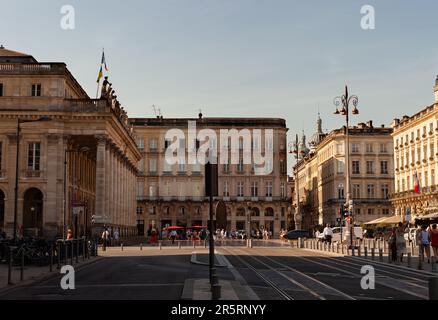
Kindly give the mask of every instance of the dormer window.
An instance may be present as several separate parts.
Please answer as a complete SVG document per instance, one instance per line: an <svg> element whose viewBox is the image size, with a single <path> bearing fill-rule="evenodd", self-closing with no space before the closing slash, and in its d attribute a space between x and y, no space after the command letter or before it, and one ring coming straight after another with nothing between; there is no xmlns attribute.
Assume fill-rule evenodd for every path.
<svg viewBox="0 0 438 320"><path fill-rule="evenodd" d="M36 97L40 97L41 95L41 84L34 84L32 85L31 96Z"/></svg>

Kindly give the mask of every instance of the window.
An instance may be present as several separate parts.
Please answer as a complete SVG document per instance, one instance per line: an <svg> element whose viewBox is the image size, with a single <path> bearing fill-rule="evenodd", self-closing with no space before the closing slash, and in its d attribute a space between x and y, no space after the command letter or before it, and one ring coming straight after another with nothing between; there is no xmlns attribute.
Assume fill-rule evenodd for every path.
<svg viewBox="0 0 438 320"><path fill-rule="evenodd" d="M337 161L337 173L340 174L344 174L344 162L340 161Z"/></svg>
<svg viewBox="0 0 438 320"><path fill-rule="evenodd" d="M388 161L381 161L380 164L380 170L381 174L388 174Z"/></svg>
<svg viewBox="0 0 438 320"><path fill-rule="evenodd" d="M420 129L417 129L417 140L421 139L420 138Z"/></svg>
<svg viewBox="0 0 438 320"><path fill-rule="evenodd" d="M2 170L2 142L0 142L0 170Z"/></svg>
<svg viewBox="0 0 438 320"><path fill-rule="evenodd" d="M430 143L430 158L433 158L434 156L434 143L432 143L434 142Z"/></svg>
<svg viewBox="0 0 438 320"><path fill-rule="evenodd" d="M353 161L352 164L352 173L355 174L360 174L360 165L359 161Z"/></svg>
<svg viewBox="0 0 438 320"><path fill-rule="evenodd" d="M258 183L256 182L252 182L251 189L251 196L254 197L258 197Z"/></svg>
<svg viewBox="0 0 438 320"><path fill-rule="evenodd" d="M427 146L425 143L423 146L423 158L425 161L428 157L427 156Z"/></svg>
<svg viewBox="0 0 438 320"><path fill-rule="evenodd" d="M369 199L371 199L375 198L375 192L374 185L372 184L368 184L367 187L367 194Z"/></svg>
<svg viewBox="0 0 438 320"><path fill-rule="evenodd" d="M426 126L423 126L423 136L427 135L426 134Z"/></svg>
<svg viewBox="0 0 438 320"><path fill-rule="evenodd" d="M151 138L149 141L149 145L150 151L156 151L158 147L158 140L155 138Z"/></svg>
<svg viewBox="0 0 438 320"><path fill-rule="evenodd" d="M408 174L407 179L407 190L410 190L410 177ZM404 187L404 181L403 183L403 189Z"/></svg>
<svg viewBox="0 0 438 320"><path fill-rule="evenodd" d="M374 215L374 211L375 213L374 209L375 208L368 208L368 215Z"/></svg>
<svg viewBox="0 0 438 320"><path fill-rule="evenodd" d="M380 144L380 153L387 153L387 145L385 144Z"/></svg>
<svg viewBox="0 0 438 320"><path fill-rule="evenodd" d="M400 160L397 156L396 161L396 169L399 169Z"/></svg>
<svg viewBox="0 0 438 320"><path fill-rule="evenodd" d="M366 152L369 153L373 153L373 144L366 144Z"/></svg>
<svg viewBox="0 0 438 320"><path fill-rule="evenodd" d="M153 174L157 172L157 159L150 159L149 162L149 172Z"/></svg>
<svg viewBox="0 0 438 320"><path fill-rule="evenodd" d="M421 147L418 147L417 150L417 162L420 162L421 156Z"/></svg>
<svg viewBox="0 0 438 320"><path fill-rule="evenodd" d="M430 126L429 132L433 132L433 123L430 123L429 127Z"/></svg>
<svg viewBox="0 0 438 320"><path fill-rule="evenodd" d="M354 184L353 187L353 198L356 199L360 199L360 185L358 184Z"/></svg>
<svg viewBox="0 0 438 320"><path fill-rule="evenodd" d="M270 181L266 183L266 197L272 197L273 191L273 186L271 181Z"/></svg>
<svg viewBox="0 0 438 320"><path fill-rule="evenodd" d="M415 141L414 140L414 132L411 132L411 142Z"/></svg>
<svg viewBox="0 0 438 320"><path fill-rule="evenodd" d="M361 213L361 209L360 208L356 208L355 210L354 208L355 215L360 215Z"/></svg>
<svg viewBox="0 0 438 320"><path fill-rule="evenodd" d="M142 158L138 163L138 169L140 173L144 173L144 158Z"/></svg>
<svg viewBox="0 0 438 320"><path fill-rule="evenodd" d="M138 215L144 214L143 213L143 207L137 207L137 211L136 209Z"/></svg>
<svg viewBox="0 0 438 320"><path fill-rule="evenodd" d="M366 173L369 174L374 174L374 161L366 161Z"/></svg>
<svg viewBox="0 0 438 320"><path fill-rule="evenodd" d="M280 185L280 187L281 197L284 198L286 197L286 186L284 182L283 181Z"/></svg>
<svg viewBox="0 0 438 320"><path fill-rule="evenodd" d="M352 153L359 153L359 144L355 143L353 143L352 146Z"/></svg>
<svg viewBox="0 0 438 320"><path fill-rule="evenodd" d="M341 144L337 144L337 154L343 154L344 152L344 145L342 142Z"/></svg>
<svg viewBox="0 0 438 320"><path fill-rule="evenodd" d="M143 197L144 194L143 185L140 181L137 186L137 196L139 197Z"/></svg>
<svg viewBox="0 0 438 320"><path fill-rule="evenodd" d="M425 184L424 184L427 188L428 184L428 171L426 171L424 172Z"/></svg>
<svg viewBox="0 0 438 320"><path fill-rule="evenodd" d="M137 145L140 150L143 150L144 148L144 139L142 138L138 138L137 141Z"/></svg>
<svg viewBox="0 0 438 320"><path fill-rule="evenodd" d="M185 163L181 162L179 162L178 165L178 172L180 173L184 173L186 172L186 168Z"/></svg>
<svg viewBox="0 0 438 320"><path fill-rule="evenodd" d="M338 187L338 199L344 199L344 188L343 184L340 184Z"/></svg>
<svg viewBox="0 0 438 320"><path fill-rule="evenodd" d="M154 206L150 207L148 209L150 215L156 215L156 207Z"/></svg>
<svg viewBox="0 0 438 320"><path fill-rule="evenodd" d="M179 215L184 216L185 214L185 207L179 207L179 211L178 209Z"/></svg>
<svg viewBox="0 0 438 320"><path fill-rule="evenodd" d="M388 208L384 208L383 210L382 208L382 215L389 215L390 212Z"/></svg>
<svg viewBox="0 0 438 320"><path fill-rule="evenodd" d="M166 158L163 158L163 172L164 172L168 173L172 171L172 165L171 165L167 162Z"/></svg>
<svg viewBox="0 0 438 320"><path fill-rule="evenodd" d="M431 169L431 186L435 186L435 170L433 169ZM1 147L0 149L1 151ZM0 157L1 159L1 155Z"/></svg>
<svg viewBox="0 0 438 320"><path fill-rule="evenodd" d="M35 97L39 96L37 97L41 96L41 84L32 84L31 92L31 96Z"/></svg>
<svg viewBox="0 0 438 320"><path fill-rule="evenodd" d="M405 190L405 179L402 179L401 186L401 192L404 192Z"/></svg>
<svg viewBox="0 0 438 320"><path fill-rule="evenodd" d="M223 194L224 197L229 197L229 186L228 181L224 181L224 185Z"/></svg>
<svg viewBox="0 0 438 320"><path fill-rule="evenodd" d="M171 145L172 141L167 139L164 141L164 148L166 149Z"/></svg>
<svg viewBox="0 0 438 320"><path fill-rule="evenodd" d="M266 162L266 167L265 171L266 169L265 173L267 174L271 174L273 170L273 168L272 161L269 159L267 159Z"/></svg>
<svg viewBox="0 0 438 320"><path fill-rule="evenodd" d="M280 160L280 166L281 172L282 174L286 174L287 172L286 165L286 161L282 160Z"/></svg>
<svg viewBox="0 0 438 320"><path fill-rule="evenodd" d="M0 83L0 96L1 98L4 94L3 89L3 83Z"/></svg>
<svg viewBox="0 0 438 320"><path fill-rule="evenodd" d="M415 163L415 151L413 148L411 151L411 163Z"/></svg>
<svg viewBox="0 0 438 320"><path fill-rule="evenodd" d="M244 183L242 182L238 182L237 187L237 196L240 197L244 197Z"/></svg>
<svg viewBox="0 0 438 320"><path fill-rule="evenodd" d="M199 173L201 170L201 166L199 162L197 160L196 163L192 165L192 172L194 172Z"/></svg>
<svg viewBox="0 0 438 320"><path fill-rule="evenodd" d="M389 186L386 184L384 184L384 186L383 184L381 188L382 192L382 198L384 199L388 199L389 197Z"/></svg>
<svg viewBox="0 0 438 320"><path fill-rule="evenodd" d="M240 157L239 162L237 166L237 171L241 173L245 170L244 169L243 158L241 158Z"/></svg>
<svg viewBox="0 0 438 320"><path fill-rule="evenodd" d="M28 144L28 157L27 168L28 170L39 171L40 169L40 143L38 142L33 142Z"/></svg>

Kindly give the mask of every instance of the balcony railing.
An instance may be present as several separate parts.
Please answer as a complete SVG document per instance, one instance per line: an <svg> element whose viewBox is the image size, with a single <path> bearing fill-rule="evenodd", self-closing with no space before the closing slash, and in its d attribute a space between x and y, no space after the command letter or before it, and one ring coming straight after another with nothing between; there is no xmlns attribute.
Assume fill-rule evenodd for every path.
<svg viewBox="0 0 438 320"><path fill-rule="evenodd" d="M22 173L25 177L30 178L38 178L42 177L42 171L40 170L23 170Z"/></svg>

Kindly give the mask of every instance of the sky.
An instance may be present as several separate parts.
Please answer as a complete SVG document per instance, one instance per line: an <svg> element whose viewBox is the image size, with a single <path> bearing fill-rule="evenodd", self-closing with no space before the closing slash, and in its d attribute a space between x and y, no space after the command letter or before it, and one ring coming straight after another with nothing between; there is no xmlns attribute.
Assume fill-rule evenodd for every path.
<svg viewBox="0 0 438 320"><path fill-rule="evenodd" d="M344 118L334 115L333 98L343 93L345 84L349 86L349 91L358 96L360 115L352 118L355 123L373 120L376 125L390 125L393 118L411 115L433 102L433 88L438 70L437 18L438 2L434 0L404 1L396 0L310 0L306 1L282 0L150 0L100 1L69 0L11 1L0 0L0 43L7 48L31 54L40 62L64 62L91 97L96 95L96 81L103 47L109 69L108 75L119 98L130 117L154 117L152 105L159 107L164 117L196 117L201 108L205 117L277 117L286 119L290 140L303 130L309 136L315 131L317 112L320 111L325 131L343 126ZM375 30L361 29L361 7L370 4L375 8ZM75 30L61 29L61 8L65 5L72 5L75 11Z"/></svg>

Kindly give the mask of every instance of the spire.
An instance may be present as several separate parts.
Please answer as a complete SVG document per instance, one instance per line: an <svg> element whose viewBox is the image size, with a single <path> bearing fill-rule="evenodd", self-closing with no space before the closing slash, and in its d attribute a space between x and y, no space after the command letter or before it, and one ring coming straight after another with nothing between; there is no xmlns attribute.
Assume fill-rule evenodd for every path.
<svg viewBox="0 0 438 320"><path fill-rule="evenodd" d="M323 133L322 130L322 120L320 116L320 112L318 110L317 126L317 134L321 134Z"/></svg>

